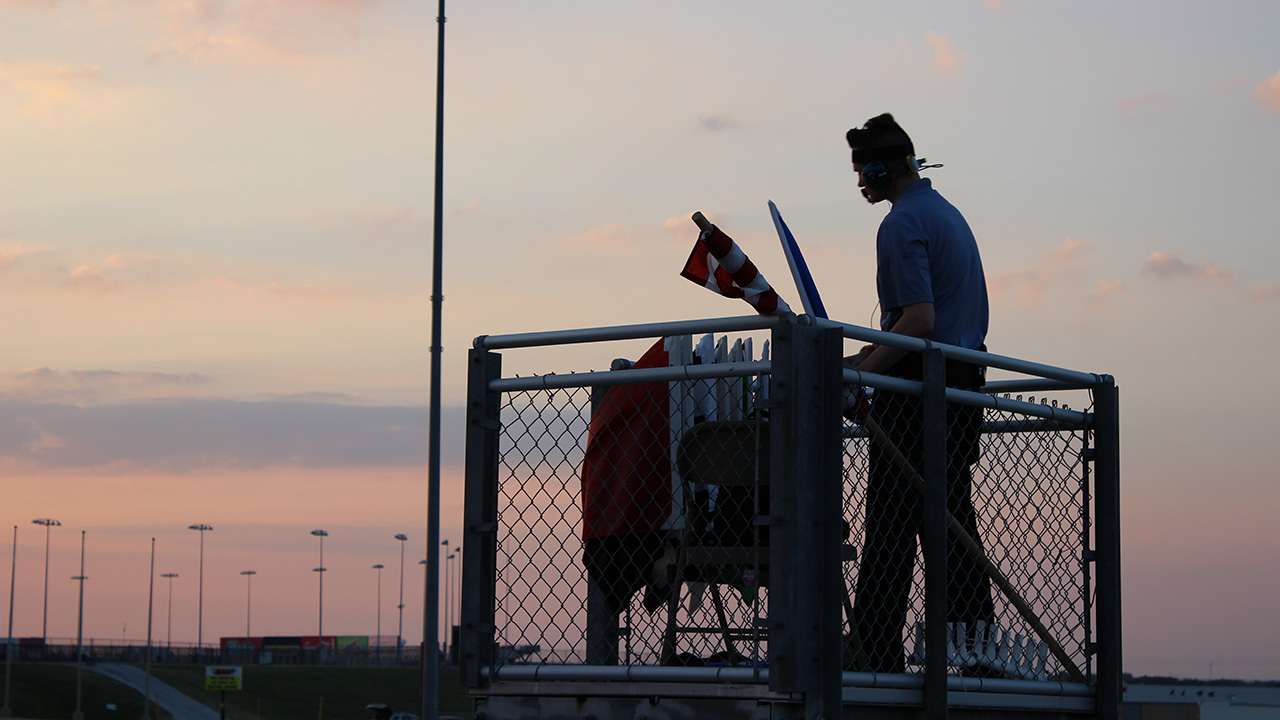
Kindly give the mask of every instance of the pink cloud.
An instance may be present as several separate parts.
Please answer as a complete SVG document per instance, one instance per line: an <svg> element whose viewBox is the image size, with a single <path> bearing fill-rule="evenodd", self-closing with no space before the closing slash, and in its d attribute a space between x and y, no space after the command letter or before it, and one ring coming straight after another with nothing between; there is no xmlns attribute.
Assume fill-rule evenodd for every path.
<svg viewBox="0 0 1280 720"><path fill-rule="evenodd" d="M1277 73L1260 83L1255 89L1255 97L1265 108L1274 113L1280 113L1280 70Z"/></svg>
<svg viewBox="0 0 1280 720"><path fill-rule="evenodd" d="M1162 94L1158 91L1154 91L1144 95L1135 97L1125 98L1120 101L1119 106L1122 111L1131 112L1164 105L1165 100Z"/></svg>
<svg viewBox="0 0 1280 720"><path fill-rule="evenodd" d="M63 282L64 286L73 290L99 292L111 292L118 289L118 282L113 278L109 276L102 270L87 265L83 265L70 270Z"/></svg>
<svg viewBox="0 0 1280 720"><path fill-rule="evenodd" d="M1202 284L1209 284L1223 286L1230 286L1234 284L1234 277L1229 271L1219 266L1203 261L1184 261L1178 252L1153 252L1143 264L1140 273L1162 279L1190 278Z"/></svg>
<svg viewBox="0 0 1280 720"><path fill-rule="evenodd" d="M248 0L232 4L205 1L159 0L157 12L167 18L158 36L146 44L153 60L190 62L195 64L260 65L294 65L309 61L317 53L331 46L348 42L359 34L359 26L368 10L383 0Z"/></svg>
<svg viewBox="0 0 1280 720"><path fill-rule="evenodd" d="M1215 97L1223 97L1230 94L1244 85L1245 81L1239 77L1231 77L1210 86L1208 92Z"/></svg>
<svg viewBox="0 0 1280 720"><path fill-rule="evenodd" d="M1091 311L1102 311L1109 307L1113 299L1128 292L1128 288L1123 281L1112 281L1100 279L1096 290L1087 297L1086 304Z"/></svg>
<svg viewBox="0 0 1280 720"><path fill-rule="evenodd" d="M1280 298L1280 287L1273 283L1269 284L1259 285L1253 287L1246 291L1246 298L1252 301L1265 301Z"/></svg>
<svg viewBox="0 0 1280 720"><path fill-rule="evenodd" d="M925 37L925 43L933 49L931 63L933 67L946 75L951 76L957 75L968 63L968 55L956 48L950 34L939 34L929 29Z"/></svg>
<svg viewBox="0 0 1280 720"><path fill-rule="evenodd" d="M0 273L17 265L23 258L34 253L34 251L17 245L0 247Z"/></svg>
<svg viewBox="0 0 1280 720"><path fill-rule="evenodd" d="M1068 238L1063 243L1047 253L1043 262L1035 266L992 275L988 276L988 289L992 296L999 300L1012 291L1019 306L1025 309L1037 308L1042 302L1045 293L1060 277L1078 272L1075 263L1079 256L1093 246L1089 243Z"/></svg>
<svg viewBox="0 0 1280 720"><path fill-rule="evenodd" d="M191 387L209 383L211 378L196 373L178 374L171 373L103 370L76 370L64 371L41 367L12 372L0 371L0 397L10 401L28 403L56 403L82 405L127 398L134 399L170 397Z"/></svg>
<svg viewBox="0 0 1280 720"><path fill-rule="evenodd" d="M215 278L215 283L223 287L243 294L250 297L270 296L284 298L320 301L327 301L337 299L343 294L341 290L327 285L313 283L309 284L293 285L277 282L272 282L257 286L250 286L233 279L222 276Z"/></svg>
<svg viewBox="0 0 1280 720"><path fill-rule="evenodd" d="M80 66L0 60L0 83L6 84L25 100L21 107L22 115L40 118L69 110L82 113L113 106L117 101L110 88L111 84L99 66Z"/></svg>
<svg viewBox="0 0 1280 720"><path fill-rule="evenodd" d="M624 252L630 249L632 233L620 223L610 223L587 231L583 234L564 237L561 244L574 249L601 252Z"/></svg>

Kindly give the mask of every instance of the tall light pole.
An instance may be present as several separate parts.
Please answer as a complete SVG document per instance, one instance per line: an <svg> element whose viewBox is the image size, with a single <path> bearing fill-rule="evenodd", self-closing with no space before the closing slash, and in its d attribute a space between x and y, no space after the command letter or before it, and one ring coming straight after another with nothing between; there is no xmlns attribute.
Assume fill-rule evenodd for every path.
<svg viewBox="0 0 1280 720"><path fill-rule="evenodd" d="M256 571L250 570L240 572L240 575L246 576L247 586L246 615L246 640L252 637L250 630L251 606L251 577L256 574Z"/></svg>
<svg viewBox="0 0 1280 720"><path fill-rule="evenodd" d="M381 616L381 571L385 566L382 564L375 564L371 567L377 571L377 579L376 626L376 632L375 649L380 650L381 626L380 620Z"/></svg>
<svg viewBox="0 0 1280 720"><path fill-rule="evenodd" d="M57 519L41 518L32 520L33 524L42 525L46 527L46 549L45 566L44 589L44 605L42 629L42 652L44 643L47 642L47 617L48 595L49 561L49 549L50 527L62 525Z"/></svg>
<svg viewBox="0 0 1280 720"><path fill-rule="evenodd" d="M405 547L408 538L406 534L401 533L394 535L395 539L401 542L402 546L400 569L400 584L398 610L399 616L396 650L396 660L398 665L401 659L401 649L403 642L403 619L404 599L403 595L404 591L404 569Z"/></svg>
<svg viewBox="0 0 1280 720"><path fill-rule="evenodd" d="M324 537L328 536L327 531L320 529L316 529L311 531L312 536L317 536L320 540L320 566L313 570L319 574L319 601L318 624L318 645L320 658L323 662L324 655L323 626L323 574L326 570L323 560L323 551Z"/></svg>
<svg viewBox="0 0 1280 720"><path fill-rule="evenodd" d="M172 605L172 593L173 579L180 576L176 573L164 573L160 576L169 580L167 620L166 641L166 652L171 651L171 627Z"/></svg>
<svg viewBox="0 0 1280 720"><path fill-rule="evenodd" d="M427 548L434 546L440 540L440 417L441 413L443 264L443 136L444 118L445 0L439 0L438 16L436 119L432 294L431 363L428 441ZM438 716L438 656L434 651L423 658L421 670L421 720L436 720ZM426 636L436 636L438 623L439 556L430 555L425 579L424 623L423 627L424 645Z"/></svg>
<svg viewBox="0 0 1280 720"><path fill-rule="evenodd" d="M10 703L10 691L13 645L12 641L13 635L13 609L15 593L16 575L16 553L17 527L15 524L13 538L13 552L11 568L11 591L9 601L8 630L5 642L6 667L5 672L4 702L0 710L0 717L10 717L12 713Z"/></svg>
<svg viewBox="0 0 1280 720"><path fill-rule="evenodd" d="M84 581L89 578L84 574L85 550L85 531L82 530L82 537L80 575L70 578L79 581L79 595L77 633L76 707L73 716L73 720L83 720L84 717L81 708L83 652L82 653Z"/></svg>
<svg viewBox="0 0 1280 720"><path fill-rule="evenodd" d="M149 575L147 629L147 636L143 698L143 714L144 720L147 716L147 704L150 692L150 668L152 652L152 624L154 605L155 537L152 537L151 544Z"/></svg>
<svg viewBox="0 0 1280 720"><path fill-rule="evenodd" d="M203 596L203 557L204 537L205 531L211 531L215 528L206 524L201 523L189 525L189 529L200 532L200 547L198 605L198 630L197 651L198 655L203 653L202 637L202 618Z"/></svg>

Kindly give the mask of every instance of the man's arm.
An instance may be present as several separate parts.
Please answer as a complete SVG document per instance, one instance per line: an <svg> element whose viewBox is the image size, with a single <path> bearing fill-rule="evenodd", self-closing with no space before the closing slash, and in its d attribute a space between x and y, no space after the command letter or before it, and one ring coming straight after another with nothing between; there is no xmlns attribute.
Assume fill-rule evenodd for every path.
<svg viewBox="0 0 1280 720"><path fill-rule="evenodd" d="M933 332L935 317L933 302L922 302L909 305L903 307L901 316L890 329L892 333L925 339ZM905 355L907 351L878 344L869 353L863 352L845 359L846 367L854 368L867 372L880 374L891 367Z"/></svg>

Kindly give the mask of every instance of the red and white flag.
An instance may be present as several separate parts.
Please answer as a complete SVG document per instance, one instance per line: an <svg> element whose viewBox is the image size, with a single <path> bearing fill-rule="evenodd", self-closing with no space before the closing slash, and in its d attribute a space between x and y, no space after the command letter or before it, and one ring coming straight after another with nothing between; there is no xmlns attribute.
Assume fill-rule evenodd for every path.
<svg viewBox="0 0 1280 720"><path fill-rule="evenodd" d="M700 234L681 274L690 280L724 296L743 299L753 306L759 314L765 315L791 311L786 302L779 297L756 267L734 241L717 227L713 226L710 230Z"/></svg>

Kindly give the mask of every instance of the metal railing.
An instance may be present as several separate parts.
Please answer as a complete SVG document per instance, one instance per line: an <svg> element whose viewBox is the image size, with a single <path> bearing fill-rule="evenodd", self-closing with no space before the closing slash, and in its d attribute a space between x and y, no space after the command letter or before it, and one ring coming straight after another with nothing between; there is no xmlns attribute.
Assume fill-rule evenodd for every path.
<svg viewBox="0 0 1280 720"><path fill-rule="evenodd" d="M809 318L785 315L478 337L470 356L464 568L461 666L472 688L535 676L634 682L635 673L687 677L690 682L755 682L776 693L801 694L814 712L846 701L852 688L895 688L897 701L944 708L975 688L1033 698L1075 698L1073 707L1115 717L1120 704L1118 418L1115 384L1111 378ZM612 370L503 378L499 350L636 339L659 338L637 368L616 360ZM846 339L899 346L920 358L918 379L872 375L841 367ZM840 421L856 388L872 388L871 414L856 425ZM985 384L946 382L975 364L1017 376ZM516 657L500 647L538 648Z"/></svg>

